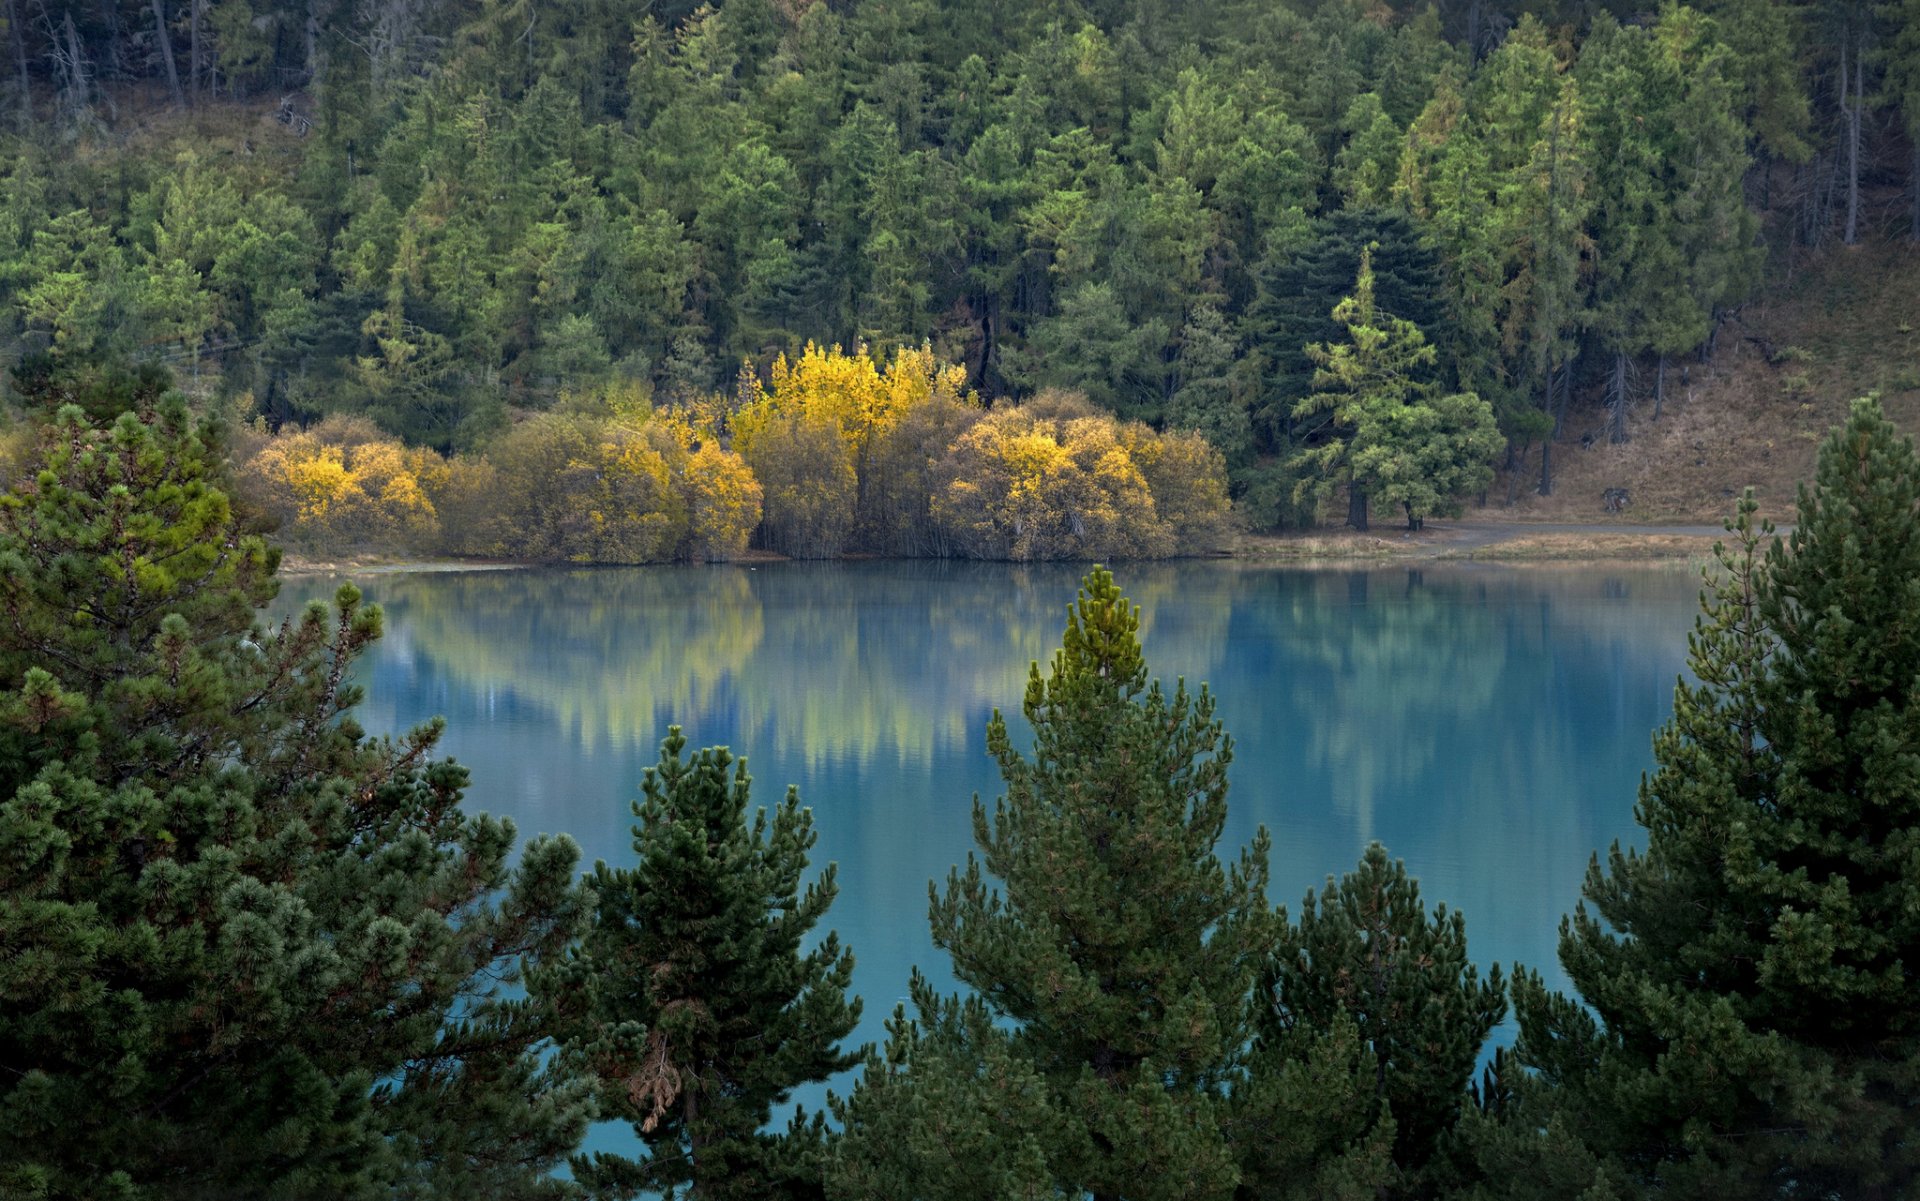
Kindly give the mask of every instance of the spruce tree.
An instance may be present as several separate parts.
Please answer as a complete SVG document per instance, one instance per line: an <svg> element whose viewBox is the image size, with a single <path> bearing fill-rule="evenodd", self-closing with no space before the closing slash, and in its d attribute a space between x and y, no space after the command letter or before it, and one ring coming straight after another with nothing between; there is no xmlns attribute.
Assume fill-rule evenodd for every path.
<svg viewBox="0 0 1920 1201"><path fill-rule="evenodd" d="M838 1045L856 1026L861 1002L846 995L854 960L831 932L809 951L801 948L838 893L833 865L801 890L815 832L793 789L771 815L761 808L749 823L750 782L745 763L720 746L683 757L686 740L673 726L633 805L635 866L616 868L598 862L590 878L596 906L577 952L534 984L561 1007L563 1057L597 1082L602 1116L630 1122L649 1151L642 1161L604 1152L574 1158L574 1174L595 1196L684 1195L710 1201L818 1196L823 1118L796 1115L783 1135L762 1130L799 1085L823 1081L861 1060Z"/></svg>
<svg viewBox="0 0 1920 1201"><path fill-rule="evenodd" d="M1912 968L1920 955L1920 583L1920 461L1870 399L1823 446L1813 487L1801 488L1795 531L1764 554L1752 496L1742 500L1719 574L1691 643L1692 676L1677 687L1674 720L1656 737L1656 770L1643 784L1636 817L1648 832L1645 852L1614 850L1590 869L1584 905L1563 928L1561 958L1584 1004L1547 993L1535 976L1516 981L1520 1058L1538 1073L1519 1087L1521 1127L1577 1132L1599 1174L1668 1197L1886 1197L1911 1195L1920 1173L1920 996Z"/></svg>
<svg viewBox="0 0 1920 1201"><path fill-rule="evenodd" d="M1302 1071L1257 1083L1246 1072L1252 1029L1251 989L1273 935L1273 918L1264 901L1266 834L1228 868L1213 853L1226 817L1226 768L1232 752L1207 691L1150 684L1138 636L1139 615L1106 571L1096 567L1086 578L1047 676L1032 666L1022 709L1034 732L1031 754L1021 752L997 711L987 741L1008 789L991 812L976 799L973 830L981 852L932 893L932 934L976 999L941 1003L924 984L915 988L920 1033L902 1027L845 1113L893 1136L879 1141L855 1127L839 1148L829 1183L844 1197L1092 1195L1097 1198L1224 1198L1284 1167L1300 1189L1379 1163L1379 1146L1348 1146L1350 1098ZM951 1146L990 1143L991 1192L968 1194ZM991 1080L1004 1080L1006 1093L988 1113L1006 1115L997 1143L973 1107ZM1320 1077L1345 1082L1352 1072L1320 1070Z"/></svg>
<svg viewBox="0 0 1920 1201"><path fill-rule="evenodd" d="M547 1026L537 1005L501 998L524 962L559 952L574 928L574 845L566 838L534 840L511 871L512 825L460 811L464 769L433 757L438 723L394 741L365 738L353 719L352 661L381 633L380 613L351 588L272 629L257 625L255 609L275 594L277 553L241 531L223 490L218 427L195 423L175 395L100 426L75 405L60 410L34 477L0 499L0 1002L0 1194L49 1197L274 1197L537 1196L561 1188L547 1173L585 1130L585 1092L556 1084L536 1059Z"/></svg>

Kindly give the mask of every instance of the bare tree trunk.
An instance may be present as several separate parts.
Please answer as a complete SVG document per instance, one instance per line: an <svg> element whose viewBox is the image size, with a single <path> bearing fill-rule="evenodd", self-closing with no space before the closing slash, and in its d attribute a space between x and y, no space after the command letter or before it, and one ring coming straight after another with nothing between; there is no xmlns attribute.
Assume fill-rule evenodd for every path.
<svg viewBox="0 0 1920 1201"><path fill-rule="evenodd" d="M1859 46L1855 44L1852 70L1853 98L1850 104L1846 99L1847 78L1847 60L1844 45L1842 51L1840 84L1842 93L1842 104L1846 114L1848 168L1847 215L1843 243L1849 246L1857 244L1858 232L1861 129L1864 99L1863 92L1865 71Z"/></svg>
<svg viewBox="0 0 1920 1201"><path fill-rule="evenodd" d="M320 61L319 38L320 29L319 0L308 0L306 18L304 27L306 67L310 86L318 82L322 68Z"/></svg>
<svg viewBox="0 0 1920 1201"><path fill-rule="evenodd" d="M87 70L87 63L70 8L64 13L63 32L66 51L60 65L65 76L67 97L64 106L68 120L77 120L85 115L91 103L91 83Z"/></svg>
<svg viewBox="0 0 1920 1201"><path fill-rule="evenodd" d="M184 106L185 102L173 53L163 0L151 0L151 9L156 25L159 52L163 61L172 103L177 107Z"/></svg>
<svg viewBox="0 0 1920 1201"><path fill-rule="evenodd" d="M1658 356L1658 363L1656 373L1655 396L1655 402L1650 421L1657 423L1661 414L1664 397L1664 387L1667 365L1667 356L1663 353Z"/></svg>
<svg viewBox="0 0 1920 1201"><path fill-rule="evenodd" d="M1624 351L1616 350L1608 403L1610 422L1609 442L1617 445L1628 441L1626 430L1627 384L1627 357Z"/></svg>
<svg viewBox="0 0 1920 1201"><path fill-rule="evenodd" d="M19 112L23 119L30 120L32 115L31 84L22 23L22 13L20 0L7 0L7 18L10 37L10 44L17 77Z"/></svg>
<svg viewBox="0 0 1920 1201"><path fill-rule="evenodd" d="M1546 391L1547 411L1552 420L1551 427L1543 439L1540 483L1538 489L1539 494L1545 496L1551 495L1553 486L1552 463L1552 449L1554 441L1560 434L1566 399L1570 396L1572 363L1571 359L1559 370L1557 382L1554 373L1549 372ZM1560 394L1557 401L1555 395L1555 382L1560 384Z"/></svg>
<svg viewBox="0 0 1920 1201"><path fill-rule="evenodd" d="M1363 532L1369 530L1368 515L1368 498L1365 490L1357 483L1350 483L1349 492L1349 512L1347 524L1355 530Z"/></svg>
<svg viewBox="0 0 1920 1201"><path fill-rule="evenodd" d="M189 0L189 92L195 104L201 99L204 62L202 35L202 23L204 0Z"/></svg>

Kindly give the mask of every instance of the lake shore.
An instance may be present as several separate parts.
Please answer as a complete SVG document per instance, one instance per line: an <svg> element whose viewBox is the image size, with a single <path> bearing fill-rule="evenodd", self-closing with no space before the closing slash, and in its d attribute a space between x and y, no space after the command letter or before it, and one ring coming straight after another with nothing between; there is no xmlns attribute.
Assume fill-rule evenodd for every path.
<svg viewBox="0 0 1920 1201"><path fill-rule="evenodd" d="M1429 522L1421 531L1382 525L1365 532L1346 530L1244 536L1235 558L1307 565L1347 562L1414 561L1466 561L1510 564L1687 563L1708 558L1716 541L1726 536L1723 527L1715 525L1652 525L1461 520Z"/></svg>
<svg viewBox="0 0 1920 1201"><path fill-rule="evenodd" d="M1719 526L1598 524L1461 520L1431 522L1419 531L1381 524L1368 532L1321 530L1281 534L1246 534L1224 558L1248 562L1314 566L1409 561L1484 562L1514 565L1569 565L1622 562L1683 564L1706 559L1725 531ZM350 573L365 575L516 570L539 565L512 561L421 558L375 554L284 554L280 573L293 577ZM786 557L773 552L751 549L733 562L751 565L786 561Z"/></svg>

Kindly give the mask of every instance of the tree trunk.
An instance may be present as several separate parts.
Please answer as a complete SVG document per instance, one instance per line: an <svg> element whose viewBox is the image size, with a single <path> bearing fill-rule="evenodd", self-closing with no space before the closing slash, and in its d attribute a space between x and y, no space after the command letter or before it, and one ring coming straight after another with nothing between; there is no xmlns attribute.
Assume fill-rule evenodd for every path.
<svg viewBox="0 0 1920 1201"><path fill-rule="evenodd" d="M1572 358L1559 369L1557 381L1554 373L1549 372L1546 393L1548 414L1551 418L1551 427L1542 442L1542 458L1539 494L1544 496L1552 494L1553 481L1552 470L1552 446L1560 434L1565 407L1571 391ZM1555 396L1555 383L1559 384L1559 396Z"/></svg>
<svg viewBox="0 0 1920 1201"><path fill-rule="evenodd" d="M172 103L177 107L184 106L184 98L173 53L163 0L151 0L151 10L155 20L159 52L163 62Z"/></svg>
<svg viewBox="0 0 1920 1201"><path fill-rule="evenodd" d="M1349 490L1349 514L1346 523L1357 531L1365 531L1369 530L1368 515L1368 500L1366 492L1358 483L1351 483Z"/></svg>
<svg viewBox="0 0 1920 1201"><path fill-rule="evenodd" d="M309 85L313 86L319 83L322 66L320 59L319 37L321 25L319 11L320 0L308 0L304 29L306 68Z"/></svg>
<svg viewBox="0 0 1920 1201"><path fill-rule="evenodd" d="M694 1085L684 1088L682 1095L683 1101L683 1122L687 1132L690 1165L688 1186L683 1195L690 1199L703 1195L700 1190L700 1174L704 1153L704 1140L699 1131L698 1122L699 1112L697 1080Z"/></svg>
<svg viewBox="0 0 1920 1201"><path fill-rule="evenodd" d="M189 60L189 91L192 101L197 103L201 97L204 68L204 60L202 36L202 19L205 0L189 0L189 33L190 37Z"/></svg>
<svg viewBox="0 0 1920 1201"><path fill-rule="evenodd" d="M1910 224L1910 238L1920 243L1920 129L1916 129L1910 135L1913 141L1912 155L1910 169L1910 189L1912 202Z"/></svg>
<svg viewBox="0 0 1920 1201"><path fill-rule="evenodd" d="M1843 44L1841 63L1841 76L1842 104L1846 114L1848 169L1847 194L1847 215L1843 243L1849 246L1857 244L1858 230L1861 130L1863 106L1864 66L1859 47L1854 47L1852 75L1854 95L1850 104L1846 98L1847 78L1847 64L1846 49Z"/></svg>
<svg viewBox="0 0 1920 1201"><path fill-rule="evenodd" d="M68 121L77 120L84 115L91 101L91 88L84 53L70 9L64 15L63 28L66 53L59 63L66 78L66 94L65 108Z"/></svg>
<svg viewBox="0 0 1920 1201"><path fill-rule="evenodd" d="M7 16L10 38L10 44L17 77L19 112L24 120L30 121L32 113L31 96L31 84L22 25L20 0L7 0Z"/></svg>
<svg viewBox="0 0 1920 1201"><path fill-rule="evenodd" d="M1626 431L1627 384L1627 357L1625 352L1616 350L1608 401L1610 421L1609 440L1611 444L1622 444L1629 440Z"/></svg>
<svg viewBox="0 0 1920 1201"><path fill-rule="evenodd" d="M1407 521L1407 527L1409 531L1417 531L1423 529L1424 518L1414 516L1410 502L1403 501L1403 507L1406 513Z"/></svg>
<svg viewBox="0 0 1920 1201"><path fill-rule="evenodd" d="M1655 403L1651 418L1652 422L1657 423L1661 414L1664 397L1664 384L1667 366L1667 356L1663 353L1659 355L1656 373Z"/></svg>

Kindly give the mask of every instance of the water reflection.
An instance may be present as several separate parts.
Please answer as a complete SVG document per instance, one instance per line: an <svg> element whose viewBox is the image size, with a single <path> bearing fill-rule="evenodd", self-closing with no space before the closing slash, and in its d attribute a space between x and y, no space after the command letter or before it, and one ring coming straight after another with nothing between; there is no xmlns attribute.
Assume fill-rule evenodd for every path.
<svg viewBox="0 0 1920 1201"><path fill-rule="evenodd" d="M926 935L926 885L968 852L970 797L997 791L982 732L993 705L1017 712L1030 661L1052 654L1081 570L1073 566L867 563L369 576L360 583L388 612L388 636L363 667L369 729L397 729L439 712L449 719L448 751L474 768L471 806L512 815L524 833L568 830L594 858L627 856L628 802L669 721L684 725L693 744L726 743L745 753L767 799L794 782L816 813L820 857L838 860L843 894L830 919L858 956L856 987L868 1000L863 1038L875 1039L914 962L947 977ZM1424 896L1464 909L1476 960L1524 961L1559 976L1553 957L1558 916L1573 904L1589 853L1617 837L1631 838L1635 784L1650 761L1650 731L1667 716L1698 588L1689 572L1466 568L1314 573L1217 562L1123 567L1119 581L1143 607L1144 642L1155 674L1209 682L1236 743L1229 850L1264 822L1275 834L1274 900L1292 903L1380 838L1422 879ZM290 583L282 606L331 591L331 581Z"/></svg>

